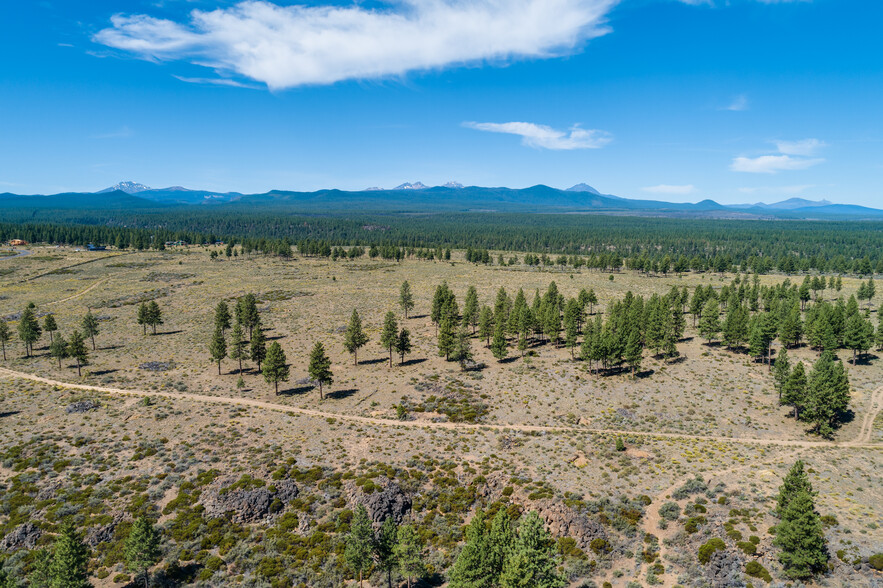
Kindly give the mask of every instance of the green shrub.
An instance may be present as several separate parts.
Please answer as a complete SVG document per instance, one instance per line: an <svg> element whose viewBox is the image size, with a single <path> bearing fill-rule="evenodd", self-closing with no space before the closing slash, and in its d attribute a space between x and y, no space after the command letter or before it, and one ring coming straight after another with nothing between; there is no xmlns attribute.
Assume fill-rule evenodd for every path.
<svg viewBox="0 0 883 588"><path fill-rule="evenodd" d="M759 537L755 535L752 535L749 537L749 541L755 545L757 545L760 543L760 539Z"/></svg>
<svg viewBox="0 0 883 588"><path fill-rule="evenodd" d="M870 556L868 562L870 566L874 569L878 571L883 571L883 553L878 553Z"/></svg>
<svg viewBox="0 0 883 588"><path fill-rule="evenodd" d="M672 521L677 520L680 515L680 508L678 504L674 502L668 502L659 507L659 513L662 518L666 520Z"/></svg>
<svg viewBox="0 0 883 588"><path fill-rule="evenodd" d="M756 561L752 560L747 563L745 569L746 574L752 577L761 579L768 583L772 582L772 578L769 572L763 565Z"/></svg>
<svg viewBox="0 0 883 588"><path fill-rule="evenodd" d="M622 439L618 437L616 440L616 451L620 451L621 452L626 450L626 447Z"/></svg>
<svg viewBox="0 0 883 588"><path fill-rule="evenodd" d="M707 523L707 519L702 516L696 516L688 519L685 524L685 531L691 534L697 532L699 529L700 525Z"/></svg>
<svg viewBox="0 0 883 588"><path fill-rule="evenodd" d="M609 543L606 539L600 538L594 538L590 543L590 548L594 553L599 555L610 551L610 547Z"/></svg>
<svg viewBox="0 0 883 588"><path fill-rule="evenodd" d="M129 575L124 573L121 573L114 576L113 581L115 583L127 583L131 580Z"/></svg>
<svg viewBox="0 0 883 588"><path fill-rule="evenodd" d="M742 550L745 554L755 556L757 552L757 548L755 544L749 541L741 541L737 542L737 547Z"/></svg>
<svg viewBox="0 0 883 588"><path fill-rule="evenodd" d="M700 546L698 553L698 559L700 563L707 564L714 552L725 549L726 545L722 539L718 538L712 538L707 542Z"/></svg>

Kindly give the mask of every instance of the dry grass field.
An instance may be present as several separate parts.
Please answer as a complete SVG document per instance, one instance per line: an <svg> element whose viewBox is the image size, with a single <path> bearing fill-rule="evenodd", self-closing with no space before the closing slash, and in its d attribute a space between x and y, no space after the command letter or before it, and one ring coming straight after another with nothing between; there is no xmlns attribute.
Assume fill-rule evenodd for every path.
<svg viewBox="0 0 883 588"><path fill-rule="evenodd" d="M588 554L595 565L572 570L573 586L713 585L695 558L698 546L712 536L726 537L741 565L753 558L779 579L780 568L768 529L776 523L770 508L783 475L798 457L807 463L821 514L835 516L827 528L832 570L823 585L881 586L883 575L858 562L883 548L883 359L848 365L853 416L827 441L811 435L778 404L770 370L745 355L702 343L688 316L686 339L678 345L682 359L669 363L645 353L643 377L593 375L565 349L543 344L499 363L477 338L472 346L481 368L467 371L439 356L429 310L435 286L446 280L461 305L468 286L476 286L482 303L492 304L500 286L512 296L522 287L529 301L554 280L565 297L592 287L599 297L598 313L628 291L641 295L664 294L673 287L724 286L734 277L712 274L652 277L626 272L614 274L469 264L455 251L452 261L327 260L295 256L289 260L263 256L209 259L209 248L194 247L158 252L80 252L62 248L35 247L30 255L0 260L0 317L11 317L33 301L39 315L52 312L66 338L90 308L101 326L81 378L70 359L59 365L48 353L45 333L31 359L14 340L0 371L0 483L11 493L13 478L31 470L46 472L32 482L56 499L69 480L143 480L141 486L103 494L101 511L131 514L131 497L143 495L161 514L160 525L174 520L165 507L177 496L180 483L212 468L226 475L265 477L282 463L347 472L368 471L378 463L407 471L426 461L444 465L454 484L477 487L477 475L487 482L486 496L494 496L496 479L527 508L553 497L592 503L650 497L634 529L609 533L613 552ZM277 396L249 361L239 389L236 361L224 359L221 376L208 351L215 304L255 292L268 340L281 343L292 372ZM202 585L270 585L272 580L242 563L258 557L209 545L204 554L176 553L180 562L197 561L202 571L187 581ZM378 341L383 318L391 310L411 332L414 348L405 365L390 365ZM487 408L477 424L456 423L437 411L413 411L399 421L395 405L422 406L433 395ZM308 355L316 340L325 343L335 380L322 401L307 377ZM371 339L355 364L343 347L343 332L353 308L358 310ZM156 299L165 319L157 334L144 336L135 318L138 302ZM96 586L124 585L119 561L107 557L94 565ZM315 502L301 508L301 518L317 521L343 505L315 490ZM21 464L9 450L24 443L45 445L52 459ZM406 321L396 303L402 281L409 280L417 305ZM344 580L315 572L289 582L327 586ZM97 400L99 410L70 414L64 408L81 399ZM451 546L439 540L433 562L439 570L451 559ZM759 537L754 556L738 550L736 535ZM658 509L675 501L683 514L666 524ZM819 354L803 347L790 354L810 365ZM454 512L458 518L449 522L454 538L471 511ZM700 491L675 492L698 474L703 480ZM692 516L706 519L695 534L684 528ZM843 296L856 292L859 281L844 277ZM220 556L227 566L213 569L206 558ZM761 276L762 284L779 284L785 276ZM9 532L10 512L1 512L0 523ZM143 369L153 362L165 362L162 371ZM615 439L623 438L627 451L615 451ZM430 491L415 484L414 497ZM757 587L764 580L745 577Z"/></svg>

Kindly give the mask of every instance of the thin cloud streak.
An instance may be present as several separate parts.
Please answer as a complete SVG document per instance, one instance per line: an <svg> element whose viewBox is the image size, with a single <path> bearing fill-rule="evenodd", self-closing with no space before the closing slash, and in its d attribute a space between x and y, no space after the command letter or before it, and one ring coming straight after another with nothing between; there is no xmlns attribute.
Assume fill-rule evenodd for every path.
<svg viewBox="0 0 883 588"><path fill-rule="evenodd" d="M540 149L559 150L592 149L600 148L612 141L612 136L605 131L593 129L583 129L577 126L572 127L569 131L562 131L549 126L526 122L488 123L464 122L463 126L477 130L496 133L513 134L521 137L523 145Z"/></svg>

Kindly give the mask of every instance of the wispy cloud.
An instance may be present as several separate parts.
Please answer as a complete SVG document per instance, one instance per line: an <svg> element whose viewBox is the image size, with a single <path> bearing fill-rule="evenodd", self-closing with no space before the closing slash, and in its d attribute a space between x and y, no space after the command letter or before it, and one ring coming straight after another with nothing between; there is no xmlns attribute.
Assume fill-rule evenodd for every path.
<svg viewBox="0 0 883 588"><path fill-rule="evenodd" d="M762 173L773 174L782 171L786 171L803 170L824 162L823 158L799 158L788 155L766 155L754 158L744 157L737 157L733 159L730 168L732 171L753 173Z"/></svg>
<svg viewBox="0 0 883 588"><path fill-rule="evenodd" d="M583 129L577 126L572 127L567 131L558 130L548 126L525 122L489 123L463 122L465 127L488 132L512 134L522 137L522 145L538 148L553 150L595 149L603 147L612 140L612 136L605 131L592 129Z"/></svg>
<svg viewBox="0 0 883 588"><path fill-rule="evenodd" d="M95 139L110 139L127 138L133 136L133 131L127 126L123 126L118 130L106 133L95 134L90 136L90 138Z"/></svg>
<svg viewBox="0 0 883 588"><path fill-rule="evenodd" d="M746 95L742 94L734 97L731 102L721 108L721 110L734 111L746 111L749 107L749 103Z"/></svg>
<svg viewBox="0 0 883 588"><path fill-rule="evenodd" d="M691 185L671 185L661 184L655 186L645 187L641 189L646 192L659 194L678 195L687 195L696 191L695 186Z"/></svg>
<svg viewBox="0 0 883 588"><path fill-rule="evenodd" d="M824 158L810 157L828 144L818 139L811 138L797 141L773 141L779 154L774 155L770 154L757 157L735 157L730 166L730 170L740 172L774 174L782 171L790 171L806 169L824 162Z"/></svg>
<svg viewBox="0 0 883 588"><path fill-rule="evenodd" d="M174 77L179 80L184 82L198 84L203 84L224 86L255 89L260 87L254 84L245 83L226 78L215 78L193 77L188 77L175 75Z"/></svg>
<svg viewBox="0 0 883 588"><path fill-rule="evenodd" d="M276 89L305 85L330 84L344 80L395 77L409 72L484 62L504 62L517 58L545 58L573 53L584 41L609 33L604 17L620 0L394 0L383 8L367 8L360 5L281 6L264 0L248 0L229 7L210 11L192 10L187 24L141 14L113 16L112 26L95 34L94 41L155 61L182 60L246 77Z"/></svg>
<svg viewBox="0 0 883 588"><path fill-rule="evenodd" d="M789 155L808 156L814 155L822 148L827 146L826 142L813 138L794 141L773 141L780 153Z"/></svg>

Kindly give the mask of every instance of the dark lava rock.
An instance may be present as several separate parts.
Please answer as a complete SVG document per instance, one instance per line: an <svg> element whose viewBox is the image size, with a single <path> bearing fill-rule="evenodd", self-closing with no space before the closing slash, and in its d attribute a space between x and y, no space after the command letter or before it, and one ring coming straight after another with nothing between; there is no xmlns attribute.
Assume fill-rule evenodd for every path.
<svg viewBox="0 0 883 588"><path fill-rule="evenodd" d="M37 542L42 535L42 531L30 521L17 527L3 538L0 542L0 550L11 552L24 548L29 550L34 548Z"/></svg>
<svg viewBox="0 0 883 588"><path fill-rule="evenodd" d="M352 482L348 483L346 489L349 503L354 506L359 504L364 505L372 521L376 524L382 524L386 518L392 517L397 523L401 523L404 517L411 510L411 499L401 488L397 483L384 478L374 479L374 484L383 488L378 491L366 493Z"/></svg>
<svg viewBox="0 0 883 588"><path fill-rule="evenodd" d="M743 563L740 557L732 551L728 550L720 550L714 552L705 567L705 575L712 588L744 588L745 584L742 573Z"/></svg>
<svg viewBox="0 0 883 588"><path fill-rule="evenodd" d="M279 481L270 486L251 489L241 489L224 492L224 488L228 487L237 481L229 478L203 492L199 501L205 507L205 517L210 518L217 518L225 516L229 513L233 522L241 523L257 521L264 518L271 513L271 507L276 499L284 505L297 497L299 491L294 481L290 480Z"/></svg>
<svg viewBox="0 0 883 588"><path fill-rule="evenodd" d="M90 400L82 401L75 402L67 406L66 411L68 414L77 413L82 413L97 409L101 406L97 403Z"/></svg>

